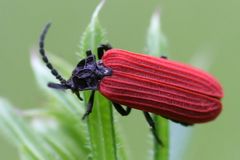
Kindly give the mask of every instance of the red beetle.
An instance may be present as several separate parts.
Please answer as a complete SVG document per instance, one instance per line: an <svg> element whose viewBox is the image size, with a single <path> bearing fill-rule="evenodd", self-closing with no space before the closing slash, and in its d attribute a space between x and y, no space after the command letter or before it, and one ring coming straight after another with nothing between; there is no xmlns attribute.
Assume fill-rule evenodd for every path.
<svg viewBox="0 0 240 160"><path fill-rule="evenodd" d="M47 84L49 87L57 89L70 89L82 100L78 91L88 90L92 90L86 112L83 117L84 118L92 112L95 90L99 90L104 96L111 100L117 111L122 115L128 115L132 108L138 109L143 111L147 121L152 128L153 133L157 140L160 142L155 132L154 122L148 112L154 113L184 125L191 125L197 123L201 123L210 121L216 118L222 110L221 98L223 97L223 91L221 85L212 76L205 72L184 64L168 60L164 57L159 58L118 49L112 49L110 45L101 45L98 49L98 62L90 50L86 52L87 57L81 60L73 71L71 76L68 81L61 77L51 64L45 54L44 45L44 39L50 24L48 24L43 31L40 38L40 53L44 61L53 74L60 82L60 84L52 83ZM120 104L127 106L125 110Z"/></svg>

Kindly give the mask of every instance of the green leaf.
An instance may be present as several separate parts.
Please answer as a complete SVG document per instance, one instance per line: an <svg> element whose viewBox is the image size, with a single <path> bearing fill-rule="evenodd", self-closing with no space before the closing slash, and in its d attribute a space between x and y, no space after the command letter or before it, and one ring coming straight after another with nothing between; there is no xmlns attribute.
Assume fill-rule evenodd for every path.
<svg viewBox="0 0 240 160"><path fill-rule="evenodd" d="M1 98L0 101L0 127L7 137L11 139L11 141L17 145L23 151L28 154L24 157L27 159L57 159L59 158L57 154L46 144L42 138L42 137L38 136L36 132L32 129L20 115L21 113L17 110L7 101Z"/></svg>
<svg viewBox="0 0 240 160"><path fill-rule="evenodd" d="M158 10L152 15L150 23L148 30L146 41L146 53L157 57L162 56L167 56L167 41L162 31L161 30L160 14Z"/></svg>
<svg viewBox="0 0 240 160"><path fill-rule="evenodd" d="M167 46L166 45L166 40L160 29L160 18L159 11L156 11L153 15L151 19L150 24L148 31L147 37L146 46L147 53L151 54L151 55L159 57L164 55L165 57L167 52L166 51ZM168 160L169 156L169 123L166 119L159 116L154 115L154 119L158 136L162 140L163 144L163 146L159 145L156 141L154 141L153 150L153 157L148 159L159 160Z"/></svg>
<svg viewBox="0 0 240 160"><path fill-rule="evenodd" d="M104 35L105 33L99 22L98 17L98 15L103 6L105 2L105 0L101 0L99 4L96 8L92 16L90 23L83 34L80 43L80 53L79 53L81 57L86 57L85 56L85 52L90 49L92 50L95 55L97 52L97 47L102 43L104 43L105 39ZM84 53L84 56L83 55Z"/></svg>
<svg viewBox="0 0 240 160"><path fill-rule="evenodd" d="M114 125L114 120L111 102L110 102L104 97L100 93L95 93L95 96L93 112L88 116L87 121L88 125L88 129L90 136L90 146L92 151L91 158L95 160L102 159L107 159L111 160L120 159L126 159L126 155L123 149L117 143L122 143L120 137L115 135L117 134L116 129ZM96 7L95 11L92 16L91 22L83 34L82 38L80 42L80 53L85 55L86 50L91 49L96 56L97 51L97 47L101 44L105 42L104 31L101 26L98 19L98 15L105 1L101 1L99 5ZM89 99L89 93L85 93L85 99ZM87 106L87 101L85 101L85 102Z"/></svg>

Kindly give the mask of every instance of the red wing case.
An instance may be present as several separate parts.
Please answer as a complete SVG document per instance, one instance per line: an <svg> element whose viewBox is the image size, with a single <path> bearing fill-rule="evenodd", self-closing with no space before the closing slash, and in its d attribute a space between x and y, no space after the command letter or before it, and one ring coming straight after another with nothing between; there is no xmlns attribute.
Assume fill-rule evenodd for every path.
<svg viewBox="0 0 240 160"><path fill-rule="evenodd" d="M154 113L173 120L183 123L190 124L206 122L215 119L221 111L222 107L220 99L223 97L223 92L219 83L209 74L200 70L184 64L164 59L141 54L137 54L122 50L112 49L107 51L102 58L104 65L112 69L112 76L107 76L103 78L100 84L99 89L102 94L114 102L145 111Z"/></svg>

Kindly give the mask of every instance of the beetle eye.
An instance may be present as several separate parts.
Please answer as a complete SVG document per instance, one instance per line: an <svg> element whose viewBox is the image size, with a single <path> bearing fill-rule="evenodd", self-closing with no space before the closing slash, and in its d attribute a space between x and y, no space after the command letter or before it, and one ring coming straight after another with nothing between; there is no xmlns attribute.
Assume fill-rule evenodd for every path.
<svg viewBox="0 0 240 160"><path fill-rule="evenodd" d="M80 90L93 89L95 89L97 85L98 81L94 78L82 79L83 78L73 77L73 80L74 86Z"/></svg>
<svg viewBox="0 0 240 160"><path fill-rule="evenodd" d="M88 86L85 80L81 79L79 79L78 83L78 87L80 90L83 89L87 88Z"/></svg>
<svg viewBox="0 0 240 160"><path fill-rule="evenodd" d="M77 77L73 77L74 86L79 89L81 90L85 88L87 88L87 84L85 80L83 79L81 79Z"/></svg>

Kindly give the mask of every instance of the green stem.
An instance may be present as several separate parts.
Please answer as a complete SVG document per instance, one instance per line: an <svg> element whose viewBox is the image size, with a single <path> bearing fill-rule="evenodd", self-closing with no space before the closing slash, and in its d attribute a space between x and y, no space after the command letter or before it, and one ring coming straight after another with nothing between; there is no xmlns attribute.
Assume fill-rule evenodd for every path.
<svg viewBox="0 0 240 160"><path fill-rule="evenodd" d="M153 14L148 31L146 45L146 51L147 53L152 55L153 56L159 57L162 55L166 55L166 41L164 36L161 31L160 26L160 18L159 11L158 11ZM154 115L154 121L156 126L156 130L157 134L163 143L163 146L159 145L155 140L154 142L153 149L154 153L152 159L155 160L168 160L169 158L169 127L168 120L156 115Z"/></svg>
<svg viewBox="0 0 240 160"><path fill-rule="evenodd" d="M167 160L169 159L169 155L168 151L169 147L169 140L168 135L169 137L169 129L168 120L165 119L159 116L156 116L155 114L154 119L156 126L157 133L162 141L163 142L163 146L160 145L156 142L154 142L154 160Z"/></svg>

